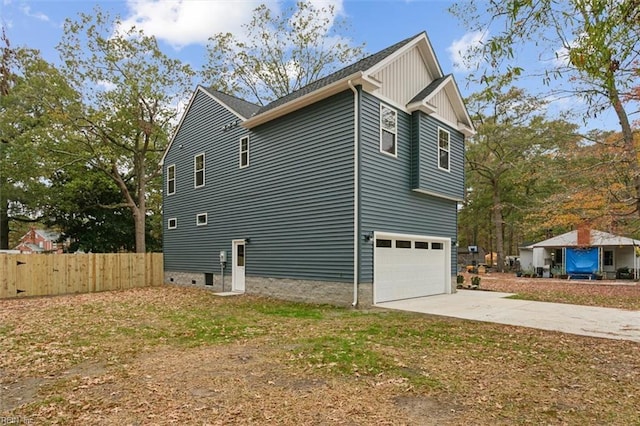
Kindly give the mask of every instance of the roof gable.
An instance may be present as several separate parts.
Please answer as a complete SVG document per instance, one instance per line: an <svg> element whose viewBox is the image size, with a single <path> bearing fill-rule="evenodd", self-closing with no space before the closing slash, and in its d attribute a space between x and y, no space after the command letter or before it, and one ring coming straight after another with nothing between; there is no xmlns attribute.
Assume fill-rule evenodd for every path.
<svg viewBox="0 0 640 426"><path fill-rule="evenodd" d="M238 118L239 121L243 121L255 114L260 107L257 105L213 89L207 89L199 85L192 95L179 122L174 131L162 157L159 164L163 166L167 155L172 146L176 136L179 132L187 115L199 93L202 93L214 100Z"/></svg>
<svg viewBox="0 0 640 426"><path fill-rule="evenodd" d="M427 114L432 114L437 116L442 120L451 123L463 133L467 136L472 136L475 132L475 128L464 103L453 75L449 74L433 81L408 102L407 107L410 112L420 110Z"/></svg>
<svg viewBox="0 0 640 426"><path fill-rule="evenodd" d="M389 100L410 112L409 107L418 94L423 93L426 88L430 88L423 98L424 103L441 96L436 100L437 108L427 112L446 122L466 135L472 135L475 131L472 123L456 84L452 76L444 76L431 45L425 32L421 32L312 83L259 109L252 117L243 122L244 127L251 128L309 105L354 86L361 85L365 91L383 99ZM432 86L435 81L442 83Z"/></svg>

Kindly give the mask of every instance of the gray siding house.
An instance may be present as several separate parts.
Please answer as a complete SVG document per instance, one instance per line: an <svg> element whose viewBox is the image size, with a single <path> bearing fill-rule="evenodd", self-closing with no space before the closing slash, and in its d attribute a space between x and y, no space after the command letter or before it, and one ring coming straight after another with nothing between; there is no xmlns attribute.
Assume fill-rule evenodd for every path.
<svg viewBox="0 0 640 426"><path fill-rule="evenodd" d="M211 286L214 290L260 294L286 299L366 307L379 302L451 292L456 269L457 205L463 199L464 179L463 154L465 137L475 132L453 77L443 73L425 33L420 33L340 70L266 106L259 106L214 90L198 86L163 157L164 181L164 261L166 282Z"/></svg>

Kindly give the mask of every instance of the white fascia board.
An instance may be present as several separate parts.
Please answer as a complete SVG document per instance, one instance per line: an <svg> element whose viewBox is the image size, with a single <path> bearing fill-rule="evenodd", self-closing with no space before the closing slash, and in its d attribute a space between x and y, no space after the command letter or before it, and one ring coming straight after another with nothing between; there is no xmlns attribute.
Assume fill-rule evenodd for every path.
<svg viewBox="0 0 640 426"><path fill-rule="evenodd" d="M440 85L421 101L410 104L406 107L411 111L419 109L429 115L433 115L437 114L437 108L433 107L429 102L440 90L445 90L450 101L456 113L461 119L454 123L449 123L452 127L457 129L466 136L469 137L476 134L476 130L464 104L462 97L452 75L449 75Z"/></svg>
<svg viewBox="0 0 640 426"><path fill-rule="evenodd" d="M428 69L432 74L434 78L439 78L444 75L427 35L423 32L413 40L394 52L390 55L367 70L365 74L374 74L394 61L399 57L405 54L409 50L413 48L417 45L419 50Z"/></svg>
<svg viewBox="0 0 640 426"><path fill-rule="evenodd" d="M437 107L423 100L423 101L414 102L407 105L407 111L410 113L419 110L423 112L428 115L437 113Z"/></svg>
<svg viewBox="0 0 640 426"><path fill-rule="evenodd" d="M239 114L225 103L217 97L206 90L206 89L202 88L203 92L207 94L207 95L218 103L226 109L231 113L243 121L247 120L247 118Z"/></svg>
<svg viewBox="0 0 640 426"><path fill-rule="evenodd" d="M372 79L364 79L361 70L353 74L335 82L274 108L263 113L250 118L242 122L241 125L248 129L252 128L312 104L348 89L350 80L353 85L370 85L374 83Z"/></svg>
<svg viewBox="0 0 640 426"><path fill-rule="evenodd" d="M208 92L201 87L203 86L198 85L191 96L186 108L175 129L164 152L162 157L159 163L160 167L163 167L167 155L172 146L176 136L179 132L181 128L185 118L187 115L199 91L206 93Z"/></svg>

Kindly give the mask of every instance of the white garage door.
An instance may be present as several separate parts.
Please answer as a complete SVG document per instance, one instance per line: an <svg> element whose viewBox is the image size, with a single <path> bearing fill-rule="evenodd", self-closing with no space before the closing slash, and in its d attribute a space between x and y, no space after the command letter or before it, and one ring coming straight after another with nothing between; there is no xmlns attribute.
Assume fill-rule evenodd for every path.
<svg viewBox="0 0 640 426"><path fill-rule="evenodd" d="M451 280L450 269L451 262L450 255L450 240L436 237L395 234L375 233L374 244L374 303L449 293Z"/></svg>

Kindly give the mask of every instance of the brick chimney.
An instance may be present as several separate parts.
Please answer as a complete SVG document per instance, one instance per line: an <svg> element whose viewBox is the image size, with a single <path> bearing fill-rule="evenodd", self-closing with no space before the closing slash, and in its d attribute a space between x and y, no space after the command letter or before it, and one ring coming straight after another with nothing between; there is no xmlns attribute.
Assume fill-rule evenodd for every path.
<svg viewBox="0 0 640 426"><path fill-rule="evenodd" d="M577 245L581 247L591 246L591 231L589 223L583 223L578 226L577 235Z"/></svg>

